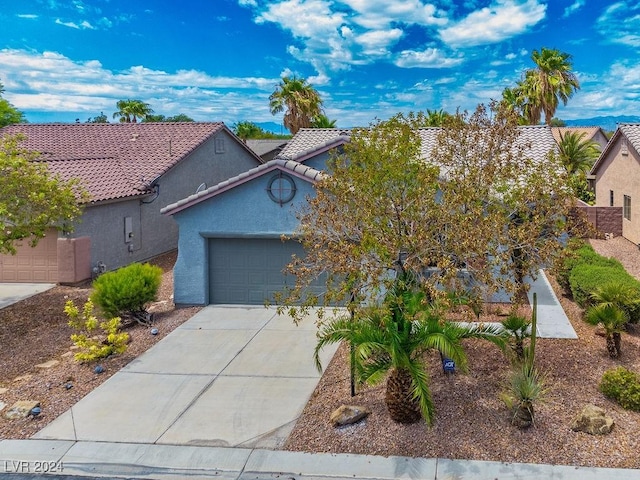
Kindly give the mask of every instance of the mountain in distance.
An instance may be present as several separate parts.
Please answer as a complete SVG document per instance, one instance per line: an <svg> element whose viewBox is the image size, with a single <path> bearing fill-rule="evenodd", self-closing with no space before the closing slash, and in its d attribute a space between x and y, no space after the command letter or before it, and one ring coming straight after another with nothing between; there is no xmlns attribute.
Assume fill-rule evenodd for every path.
<svg viewBox="0 0 640 480"><path fill-rule="evenodd" d="M290 135L290 132L283 125L276 122L255 122L256 126L257 125L265 131L273 133L279 135Z"/></svg>
<svg viewBox="0 0 640 480"><path fill-rule="evenodd" d="M640 116L624 115L619 116L602 116L582 119L564 120L567 126L598 126L607 131L615 131L618 123L640 123Z"/></svg>

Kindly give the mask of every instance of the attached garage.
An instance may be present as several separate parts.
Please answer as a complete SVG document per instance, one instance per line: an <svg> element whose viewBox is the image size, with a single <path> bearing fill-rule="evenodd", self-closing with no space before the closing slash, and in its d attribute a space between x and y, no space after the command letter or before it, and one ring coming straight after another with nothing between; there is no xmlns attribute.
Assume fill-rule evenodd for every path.
<svg viewBox="0 0 640 480"><path fill-rule="evenodd" d="M315 194L313 186L322 172L293 161L273 160L254 169L162 209L163 213L173 216L179 226L178 258L174 267L174 302L178 305L233 304L262 305L266 302L274 303L274 294L295 285L295 276L282 273L294 254L304 258L304 248L296 241L281 241L281 235L293 236L298 224L296 214L308 197ZM324 289L320 283L311 287L313 293L320 294Z"/></svg>
<svg viewBox="0 0 640 480"><path fill-rule="evenodd" d="M51 229L44 238L39 241L36 247L31 247L26 240L18 246L16 255L0 255L0 282L17 283L58 283L57 230Z"/></svg>
<svg viewBox="0 0 640 480"><path fill-rule="evenodd" d="M262 305L266 301L273 302L275 292L282 292L285 287L295 285L295 276L284 274L283 269L291 260L291 255L304 256L304 251L301 245L293 240L284 242L279 238L209 238L209 302L213 304L237 304Z"/></svg>

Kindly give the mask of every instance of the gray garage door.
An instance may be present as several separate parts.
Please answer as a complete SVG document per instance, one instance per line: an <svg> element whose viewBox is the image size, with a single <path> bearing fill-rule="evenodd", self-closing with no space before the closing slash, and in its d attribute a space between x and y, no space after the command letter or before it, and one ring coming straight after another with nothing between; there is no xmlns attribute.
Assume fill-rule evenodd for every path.
<svg viewBox="0 0 640 480"><path fill-rule="evenodd" d="M304 256L304 250L298 242L289 241L283 243L279 238L267 239L226 238L222 239L209 239L210 303L215 304L240 304L263 305L267 299L272 303L274 293L282 291L285 285L293 286L295 282L295 277L283 274L282 270L291 260L291 255Z"/></svg>

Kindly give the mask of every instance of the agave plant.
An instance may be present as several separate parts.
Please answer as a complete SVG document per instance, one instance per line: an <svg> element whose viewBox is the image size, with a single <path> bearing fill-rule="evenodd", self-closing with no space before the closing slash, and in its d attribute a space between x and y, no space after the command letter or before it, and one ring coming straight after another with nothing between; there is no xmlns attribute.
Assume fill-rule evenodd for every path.
<svg viewBox="0 0 640 480"><path fill-rule="evenodd" d="M316 366L321 370L319 352L326 345L347 340L354 348L357 374L360 382L375 384L387 378L385 397L386 405L392 420L402 423L414 423L422 417L428 425L432 424L436 413L429 387L429 379L423 361L425 351L434 350L455 361L461 371L467 371L467 360L461 341L466 338L481 338L489 340L503 348L504 340L499 328L490 325L472 326L463 326L443 320L441 311L428 301L427 295L423 292L412 289L400 291L391 295L382 306L365 309L354 316L353 320L347 317L336 319L324 325L320 332L315 354Z"/></svg>
<svg viewBox="0 0 640 480"><path fill-rule="evenodd" d="M545 384L544 380L538 370L534 366L532 361L523 361L511 374L508 388L508 392L503 395L503 399L507 405L512 411L511 423L520 428L528 428L534 424L534 404L542 398L546 392Z"/></svg>

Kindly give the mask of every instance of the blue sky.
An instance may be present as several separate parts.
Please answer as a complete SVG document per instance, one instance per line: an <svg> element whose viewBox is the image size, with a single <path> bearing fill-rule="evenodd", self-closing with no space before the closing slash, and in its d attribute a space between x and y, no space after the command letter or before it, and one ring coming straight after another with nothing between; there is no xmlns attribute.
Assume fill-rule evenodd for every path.
<svg viewBox="0 0 640 480"><path fill-rule="evenodd" d="M635 0L607 1L591 0L129 0L0 0L0 80L5 86L4 97L26 114L30 122L86 120L103 112L111 119L118 99L140 99L150 104L156 113L168 116L183 113L202 121L223 121L229 125L239 121L281 122L281 117L269 113L268 98L283 75L296 75L306 78L321 93L327 115L341 127L363 126L401 111L469 109L498 97L505 87L515 85L524 70L533 66L530 56L534 49L555 48L571 54L582 89L555 115L566 120L598 116L640 115L640 4Z"/></svg>

